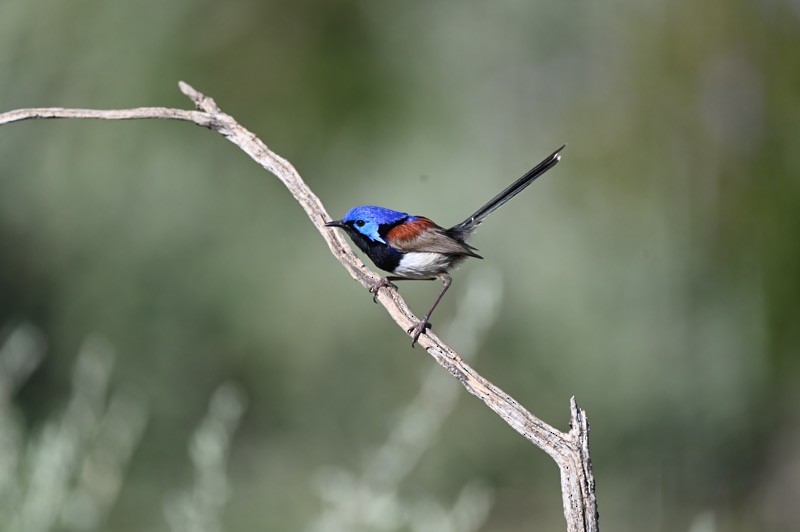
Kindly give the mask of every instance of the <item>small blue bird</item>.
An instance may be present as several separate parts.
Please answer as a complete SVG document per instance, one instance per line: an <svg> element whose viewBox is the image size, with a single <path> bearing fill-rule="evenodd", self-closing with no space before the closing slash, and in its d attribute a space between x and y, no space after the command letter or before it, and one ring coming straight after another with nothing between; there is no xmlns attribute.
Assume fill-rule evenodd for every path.
<svg viewBox="0 0 800 532"><path fill-rule="evenodd" d="M393 274L380 279L370 290L376 300L379 289L387 286L397 288L391 281L406 280L442 280L443 287L430 309L418 324L407 331L412 337L412 348L429 325L428 320L453 281L448 272L468 257L483 258L476 253L477 249L466 243L480 223L490 214L510 200L560 161L560 154L565 144L540 163L497 195L465 220L449 229L444 229L426 217L412 215L376 206L358 206L350 209L342 219L328 222L325 226L343 228L353 241L379 268Z"/></svg>

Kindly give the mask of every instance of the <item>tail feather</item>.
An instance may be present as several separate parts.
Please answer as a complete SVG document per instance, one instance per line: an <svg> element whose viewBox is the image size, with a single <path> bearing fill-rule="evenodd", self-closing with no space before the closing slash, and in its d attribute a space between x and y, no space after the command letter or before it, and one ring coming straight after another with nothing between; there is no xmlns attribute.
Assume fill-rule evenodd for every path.
<svg viewBox="0 0 800 532"><path fill-rule="evenodd" d="M523 190L537 178L555 166L560 160L560 153L567 144L564 144L549 156L505 189L479 209L464 221L448 230L462 238L469 236L486 217L503 205Z"/></svg>

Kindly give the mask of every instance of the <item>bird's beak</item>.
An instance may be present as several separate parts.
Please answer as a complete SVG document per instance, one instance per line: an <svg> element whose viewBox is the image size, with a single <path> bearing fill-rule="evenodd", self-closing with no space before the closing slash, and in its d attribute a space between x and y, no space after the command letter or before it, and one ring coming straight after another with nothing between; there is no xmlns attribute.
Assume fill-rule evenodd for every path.
<svg viewBox="0 0 800 532"><path fill-rule="evenodd" d="M325 222L325 226L330 227L338 227L342 228L346 226L342 220L334 220L326 223Z"/></svg>

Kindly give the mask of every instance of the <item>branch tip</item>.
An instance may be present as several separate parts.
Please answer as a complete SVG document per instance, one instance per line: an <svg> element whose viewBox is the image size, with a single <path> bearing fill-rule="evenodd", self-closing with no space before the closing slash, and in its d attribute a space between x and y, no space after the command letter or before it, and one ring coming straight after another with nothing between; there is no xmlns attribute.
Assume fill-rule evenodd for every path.
<svg viewBox="0 0 800 532"><path fill-rule="evenodd" d="M179 81L178 83L180 91L188 97L193 99L194 95L198 93L193 87L187 83L183 81Z"/></svg>
<svg viewBox="0 0 800 532"><path fill-rule="evenodd" d="M187 83L180 80L178 84L181 92L191 99L197 109L210 114L220 113L220 110L214 100L197 90Z"/></svg>
<svg viewBox="0 0 800 532"><path fill-rule="evenodd" d="M574 395L570 400L570 429L569 434L575 438L579 438L581 434L588 431L588 427L586 425L585 415L583 410L578 406Z"/></svg>

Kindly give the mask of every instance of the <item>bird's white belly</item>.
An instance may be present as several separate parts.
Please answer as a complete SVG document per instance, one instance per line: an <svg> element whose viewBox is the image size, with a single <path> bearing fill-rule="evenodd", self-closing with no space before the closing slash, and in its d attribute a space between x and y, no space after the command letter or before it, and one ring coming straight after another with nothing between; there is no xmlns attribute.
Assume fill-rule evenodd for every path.
<svg viewBox="0 0 800 532"><path fill-rule="evenodd" d="M453 257L448 255L431 252L408 252L402 258L394 271L397 275L410 278L428 278L447 271L453 262Z"/></svg>

